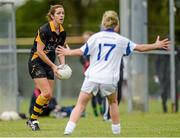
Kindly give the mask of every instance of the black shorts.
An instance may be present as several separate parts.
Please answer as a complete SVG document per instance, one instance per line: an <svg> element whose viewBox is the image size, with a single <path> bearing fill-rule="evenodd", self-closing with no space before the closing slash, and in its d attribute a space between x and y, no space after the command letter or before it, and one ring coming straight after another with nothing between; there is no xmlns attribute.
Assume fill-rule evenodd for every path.
<svg viewBox="0 0 180 138"><path fill-rule="evenodd" d="M50 80L54 80L54 74L52 69L47 64L40 62L39 61L35 59L36 60L31 61L30 59L28 63L29 73L32 78L32 79L39 78L46 78Z"/></svg>

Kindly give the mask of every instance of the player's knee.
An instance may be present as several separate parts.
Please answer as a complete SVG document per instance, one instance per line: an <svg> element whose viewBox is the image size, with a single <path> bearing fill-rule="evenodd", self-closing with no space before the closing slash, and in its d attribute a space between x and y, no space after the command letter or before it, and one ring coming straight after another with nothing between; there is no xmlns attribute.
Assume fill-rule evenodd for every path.
<svg viewBox="0 0 180 138"><path fill-rule="evenodd" d="M48 99L51 99L52 97L52 92L48 91L50 92L47 92L43 93L43 96Z"/></svg>

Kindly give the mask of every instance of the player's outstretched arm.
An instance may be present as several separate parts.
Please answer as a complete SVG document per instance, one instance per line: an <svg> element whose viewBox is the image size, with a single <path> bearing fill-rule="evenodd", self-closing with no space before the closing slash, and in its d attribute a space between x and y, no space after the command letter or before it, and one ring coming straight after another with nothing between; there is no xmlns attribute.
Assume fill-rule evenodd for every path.
<svg viewBox="0 0 180 138"><path fill-rule="evenodd" d="M161 37L157 36L156 42L152 44L137 44L134 50L141 52L150 51L151 50L160 49L169 50L169 48L170 42L167 38L162 40L158 39Z"/></svg>
<svg viewBox="0 0 180 138"><path fill-rule="evenodd" d="M68 47L69 48L59 47L57 48L56 49L56 53L59 55L72 56L79 56L83 55L83 51L82 53L81 49L77 48L79 49L71 49Z"/></svg>

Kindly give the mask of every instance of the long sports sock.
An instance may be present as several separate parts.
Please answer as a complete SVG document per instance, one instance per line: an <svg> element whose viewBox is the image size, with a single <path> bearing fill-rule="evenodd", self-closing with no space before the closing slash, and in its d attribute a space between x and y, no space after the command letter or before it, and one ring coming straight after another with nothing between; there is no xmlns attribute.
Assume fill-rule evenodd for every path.
<svg viewBox="0 0 180 138"><path fill-rule="evenodd" d="M47 101L47 98L46 98L41 95L39 95L36 100L33 110L32 114L30 118L32 119L30 120L36 120L41 112L42 112L43 105L47 103L48 99Z"/></svg>

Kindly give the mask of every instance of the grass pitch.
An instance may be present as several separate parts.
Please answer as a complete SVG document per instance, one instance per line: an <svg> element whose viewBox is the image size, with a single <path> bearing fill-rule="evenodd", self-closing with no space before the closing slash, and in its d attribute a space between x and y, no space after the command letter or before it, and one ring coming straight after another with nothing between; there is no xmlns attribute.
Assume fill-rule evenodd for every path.
<svg viewBox="0 0 180 138"><path fill-rule="evenodd" d="M164 114L162 111L161 102L152 100L150 104L150 112L146 113L138 112L126 113L126 104L122 103L120 106L120 115L121 121L122 131L120 136L125 137L180 137L180 113L170 113ZM40 123L41 131L36 132L32 132L31 129L26 126L25 123L26 120L10 121L0 121L0 137L64 137L63 132L67 122L69 118L57 119L49 117L39 119ZM102 116L96 117L93 116L91 108L89 104L86 113L86 117L82 118L78 123L76 128L74 132L70 137L120 137L118 136L114 136L111 132L111 122L103 121ZM27 106L24 106L22 110L26 109L27 111ZM26 105L28 104L23 104Z"/></svg>

